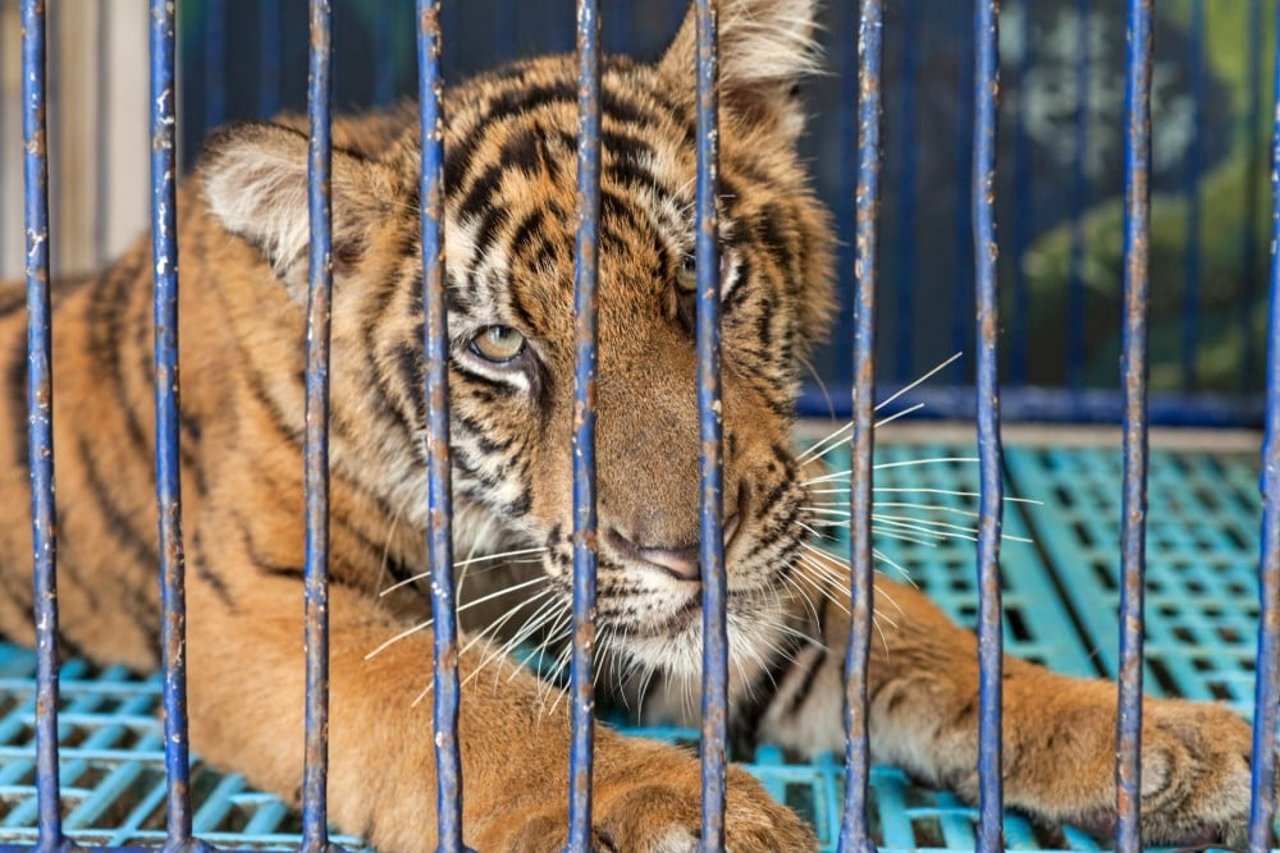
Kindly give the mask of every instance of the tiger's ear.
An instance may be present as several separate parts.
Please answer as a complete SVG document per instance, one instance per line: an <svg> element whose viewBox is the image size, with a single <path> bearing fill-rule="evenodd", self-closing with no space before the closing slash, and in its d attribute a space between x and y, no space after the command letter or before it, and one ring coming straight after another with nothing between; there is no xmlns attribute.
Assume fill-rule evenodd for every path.
<svg viewBox="0 0 1280 853"><path fill-rule="evenodd" d="M304 292L309 260L308 138L296 130L276 124L253 122L234 124L219 129L209 136L197 167L209 208L228 231L241 237L257 248L296 298ZM331 161L331 226L333 267L338 274L358 259L365 247L373 227L389 214L400 190L387 167L335 149Z"/></svg>
<svg viewBox="0 0 1280 853"><path fill-rule="evenodd" d="M797 89L800 78L820 70L820 52L813 38L817 0L720 0L718 22L720 89L721 105L744 119L766 125L793 141L804 128L804 116ZM696 46L695 9L691 7L670 47L658 67L691 102L695 92Z"/></svg>

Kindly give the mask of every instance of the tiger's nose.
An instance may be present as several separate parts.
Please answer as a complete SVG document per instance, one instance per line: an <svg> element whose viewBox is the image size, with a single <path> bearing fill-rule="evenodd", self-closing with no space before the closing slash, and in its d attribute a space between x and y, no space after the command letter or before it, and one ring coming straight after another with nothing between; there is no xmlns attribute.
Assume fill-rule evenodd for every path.
<svg viewBox="0 0 1280 853"><path fill-rule="evenodd" d="M667 547L641 546L626 537L616 528L610 528L607 535L611 545L629 559L655 566L678 580L687 581L696 581L701 579L700 548L699 544ZM735 512L724 519L723 532L726 553L738 534L740 513Z"/></svg>

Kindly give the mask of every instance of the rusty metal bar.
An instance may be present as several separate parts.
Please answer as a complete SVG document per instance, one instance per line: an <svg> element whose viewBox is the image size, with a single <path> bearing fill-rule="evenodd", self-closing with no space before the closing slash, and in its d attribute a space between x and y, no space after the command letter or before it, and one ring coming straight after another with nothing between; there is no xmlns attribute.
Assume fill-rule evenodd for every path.
<svg viewBox="0 0 1280 853"><path fill-rule="evenodd" d="M431 579L434 651L433 676L433 728L437 780L437 852L458 853L462 850L462 773L457 731L460 695L451 531L451 467L449 438L448 339L445 293L442 79L440 65L442 44L439 0L417 0L421 169L419 193L423 275L425 381L428 463L428 554Z"/></svg>
<svg viewBox="0 0 1280 853"><path fill-rule="evenodd" d="M1259 591L1260 605L1252 755L1252 798L1249 823L1249 850L1270 850L1275 813L1276 731L1280 697L1280 178L1274 168L1270 174L1273 203L1268 340L1265 366L1267 395L1266 428L1262 457L1263 518L1260 535ZM1275 58L1272 147L1272 163L1280 163L1280 51ZM1275 45L1280 46L1280 19L1276 20Z"/></svg>
<svg viewBox="0 0 1280 853"><path fill-rule="evenodd" d="M718 217L718 81L717 3L712 0L696 0L696 118L697 152L695 264L697 272L696 322L697 388L700 430L700 561L702 578L703 654L701 749L702 769L702 824L701 849L707 853L724 848L728 713L728 646L726 616L727 579L724 564L722 466L720 247Z"/></svg>
<svg viewBox="0 0 1280 853"><path fill-rule="evenodd" d="M37 782L39 849L54 850L63 843L59 799L60 791L57 724L58 702L58 614L56 594L56 547L53 438L53 385L51 349L50 244L48 197L48 143L46 131L46 5L44 0L23 0L21 8L22 32L22 91L24 162L25 267L28 317L27 346L28 465L32 492L34 609L37 659L36 720Z"/></svg>
<svg viewBox="0 0 1280 853"><path fill-rule="evenodd" d="M330 330L332 283L331 206L331 141L330 130L332 18L331 0L310 0L310 47L308 93L309 140L308 155L308 190L310 237L307 324L304 484L306 524L304 582L304 643L306 662L305 760L303 786L303 851L322 853L328 849L327 802L329 651L328 647L329 547L329 411Z"/></svg>
<svg viewBox="0 0 1280 853"><path fill-rule="evenodd" d="M578 0L576 29L578 61L577 226L575 253L575 314L576 360L573 446L574 555L573 560L573 639L571 659L572 730L568 851L591 850L592 772L594 737L593 675L594 671L597 536L595 438L596 407L598 242L600 207L601 33L598 0Z"/></svg>
<svg viewBox="0 0 1280 853"><path fill-rule="evenodd" d="M972 176L976 305L977 309L977 425L981 483L977 554L979 593L979 787L980 815L978 847L986 852L1003 850L1002 723L1002 688L1003 664L1002 603L999 559L1002 522L1003 492L998 379L998 354L999 306L997 268L998 250L995 215L995 190L999 78L998 35L999 0L978 0L975 10L975 70L974 85L975 113Z"/></svg>
<svg viewBox="0 0 1280 853"><path fill-rule="evenodd" d="M1143 619L1148 430L1147 395L1147 318L1149 281L1151 132L1152 0L1128 0L1125 108L1124 306L1121 381L1125 404L1123 420L1122 575L1120 611L1120 663L1117 724L1117 821L1115 843L1117 851L1136 853L1141 849L1140 805L1143 660Z"/></svg>
<svg viewBox="0 0 1280 853"><path fill-rule="evenodd" d="M877 276L878 217L880 197L882 97L881 80L883 9L881 0L862 0L858 43L859 81L856 206L853 370L850 502L851 626L845 664L846 697L845 704L846 748L845 801L839 848L843 853L863 853L874 849L869 826L868 793L870 778L868 671L873 602L873 558L871 534L874 428L875 291Z"/></svg>
<svg viewBox="0 0 1280 853"><path fill-rule="evenodd" d="M155 459L162 616L163 721L167 791L167 843L177 848L190 843L192 830L189 747L187 720L185 564L182 529L179 368L179 296L176 191L178 177L176 123L176 12L173 0L150 0L150 42L151 230L154 288L154 368L156 427Z"/></svg>

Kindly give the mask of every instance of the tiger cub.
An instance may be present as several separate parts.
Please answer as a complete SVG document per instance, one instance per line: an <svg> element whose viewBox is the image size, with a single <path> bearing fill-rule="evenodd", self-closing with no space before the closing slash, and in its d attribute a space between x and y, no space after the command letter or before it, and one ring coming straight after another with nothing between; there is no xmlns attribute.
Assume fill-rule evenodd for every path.
<svg viewBox="0 0 1280 853"><path fill-rule="evenodd" d="M570 580L576 83L573 58L555 55L516 63L457 85L445 94L445 188L455 534L459 561L515 550L526 557L467 564L463 593L480 606L485 576L511 578L509 596L472 609L460 656L465 842L479 850L559 850L565 839L568 709L503 650L522 633L534 641L556 633L538 613L566 614ZM302 529L303 338L308 239L306 140L299 120L234 125L214 133L180 196L182 469L189 579L189 691L193 749L295 804L303 762ZM729 636L737 726L806 754L842 746L841 662L847 625L838 606L809 607L807 597L841 598L841 584L802 573L810 493L790 441L799 367L832 318L832 228L795 149L805 121L796 82L819 64L811 39L815 0L725 0L721 5L720 224ZM333 131L332 589L330 818L386 853L428 850L435 833L430 702L414 703L430 682L432 647L424 582L425 464L417 121L413 107L336 121ZM698 455L693 330L694 28L690 17L656 65L611 58L604 69L599 316L599 619L605 646L652 679L646 708L680 714L699 674ZM62 640L69 653L148 670L158 665L149 248L144 238L101 275L56 287L54 334ZM878 580L876 609L894 614L872 646L870 739L876 759L976 797L976 643L913 588ZM1004 783L1008 804L1040 818L1107 830L1113 822L1115 690L1105 682L1068 679L1016 659L1006 661ZM1238 838L1248 808L1250 727L1220 706L1149 700L1144 724L1143 829L1150 843ZM600 849L693 851L699 827L700 771L694 755L599 728L593 820ZM32 637L22 291L4 284L0 308L8 393L0 397L0 630L20 640ZM738 851L813 849L813 830L736 767L728 776L727 846Z"/></svg>

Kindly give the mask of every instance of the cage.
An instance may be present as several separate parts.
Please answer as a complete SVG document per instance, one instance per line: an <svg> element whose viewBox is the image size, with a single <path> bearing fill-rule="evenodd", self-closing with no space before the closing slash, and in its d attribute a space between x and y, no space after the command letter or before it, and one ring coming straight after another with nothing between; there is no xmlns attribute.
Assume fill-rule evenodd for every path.
<svg viewBox="0 0 1280 853"><path fill-rule="evenodd" d="M994 194L1000 225L1000 376L1004 447L1001 480L1006 495L999 617L1005 650L1067 674L1116 678L1123 665L1116 641L1121 594L1122 459L1119 426L1126 402L1119 375L1124 277L1125 27L1133 10L1088 0L1010 0L999 13L1000 97ZM1222 5L1186 0L1153 10L1149 508L1146 534L1144 682L1149 693L1219 701L1252 718L1259 649L1260 462L1267 356L1269 116L1276 8L1259 0ZM885 9L877 400L895 396L876 441L877 488L930 491L946 512L976 514L982 489L972 428L977 377L972 352L975 310L974 194L975 63L983 43L972 3L904 0ZM142 0L48 3L53 272L56 279L101 266L146 229L147 63L148 11ZM161 844L167 836L161 675L92 667L74 658L62 665L59 728L63 830L78 844L131 847ZM182 0L177 5L177 158L188 167L209 131L228 121L307 110L308 4L302 0ZM820 194L837 218L841 314L799 401L798 446L818 443L851 417L853 378L859 10L852 0L823 4L820 35L829 72L806 81L801 92L811 117L802 144ZM333 5L333 99L339 113L414 97L419 81L414 3L337 0ZM512 59L575 48L571 3L445 0L441 11L444 79L452 81ZM36 655L16 645L0 645L0 847L38 841ZM973 528L884 513L876 548L963 625L977 626L981 609ZM870 770L870 832L879 849L972 849L978 840L979 811L886 766ZM191 774L192 830L205 842L233 849L293 849L302 841L302 817L279 801L196 761ZM812 822L823 850L838 849L845 801L845 763L838 754L804 763L766 743L734 755L776 796ZM689 4L614 0L602 8L603 51L652 60L670 40ZM23 268L19 159L0 157L0 268L11 278ZM1019 849L1099 849L1105 843L1079 829L1041 826L1010 812L1002 822L1005 845ZM18 52L0 49L6 80L0 128L6 151L20 152ZM697 730L638 727L619 709L616 725L637 735L696 746ZM19 6L0 8L5 45L18 45ZM854 468L847 448L829 454L833 470ZM829 547L847 554L848 533L836 526ZM333 837L345 849L362 849L359 837Z"/></svg>

